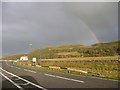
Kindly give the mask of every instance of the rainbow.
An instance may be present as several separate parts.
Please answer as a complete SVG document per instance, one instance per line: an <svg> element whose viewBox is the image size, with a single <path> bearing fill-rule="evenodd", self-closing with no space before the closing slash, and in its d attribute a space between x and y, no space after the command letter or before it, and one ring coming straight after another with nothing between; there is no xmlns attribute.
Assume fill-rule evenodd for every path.
<svg viewBox="0 0 120 90"><path fill-rule="evenodd" d="M93 38L95 39L96 43L100 42L96 35L90 28L82 19L81 22L89 33L90 33Z"/></svg>

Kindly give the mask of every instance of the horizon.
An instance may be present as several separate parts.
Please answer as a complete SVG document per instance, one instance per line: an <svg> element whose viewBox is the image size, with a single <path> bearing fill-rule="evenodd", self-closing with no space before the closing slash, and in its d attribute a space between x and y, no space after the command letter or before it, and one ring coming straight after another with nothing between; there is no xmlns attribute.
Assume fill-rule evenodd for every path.
<svg viewBox="0 0 120 90"><path fill-rule="evenodd" d="M33 50L36 49L46 47L53 47L65 45L78 45L91 46L95 44L103 43L107 43L116 41L120 41L120 40L111 40L113 41L105 42L100 42L89 45L79 44L81 43L71 44L66 44L68 43L64 44L54 45L49 46L49 45L41 47L39 47L31 48L31 50L23 53L16 52L18 53L13 53L5 54L1 56L0 57L1 58L5 56L15 55L20 54L27 54Z"/></svg>
<svg viewBox="0 0 120 90"><path fill-rule="evenodd" d="M2 34L2 53L3 55L7 54L16 53L24 53L29 52L30 48L29 44L33 43L32 48L36 48L46 46L52 46L64 44L76 44L91 45L95 43L102 42L109 42L114 40L118 40L118 3L116 2L84 2L86 3L80 2L71 2L73 3L66 2L68 3L60 2L36 2L38 3L32 2L2 2L2 20L3 18L2 27L3 27Z"/></svg>

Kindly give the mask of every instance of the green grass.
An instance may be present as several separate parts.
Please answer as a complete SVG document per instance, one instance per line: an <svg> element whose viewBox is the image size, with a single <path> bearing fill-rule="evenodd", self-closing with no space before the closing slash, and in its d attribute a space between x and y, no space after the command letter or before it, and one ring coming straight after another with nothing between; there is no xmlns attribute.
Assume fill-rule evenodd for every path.
<svg viewBox="0 0 120 90"><path fill-rule="evenodd" d="M52 71L59 72L72 74L77 75L89 76L93 76L91 74L87 74L74 71L72 71L61 69L56 69L44 67L31 66L25 65L18 63L14 62L17 66L21 66L22 67L34 69L41 70L45 70L50 71L51 70Z"/></svg>
<svg viewBox="0 0 120 90"><path fill-rule="evenodd" d="M118 60L119 57L117 56L108 56L104 57L81 57L69 58L60 58L48 59L42 59L42 61L46 61L51 60L49 61L60 60Z"/></svg>
<svg viewBox="0 0 120 90"><path fill-rule="evenodd" d="M82 70L90 72L93 72L98 74L105 75L103 76L109 78L114 79L119 79L120 77L118 75L118 71L120 71L119 67L118 66L119 63L117 62L41 62L41 65L52 66L64 67L68 67Z"/></svg>
<svg viewBox="0 0 120 90"><path fill-rule="evenodd" d="M62 53L57 53L57 55L80 55L80 53L76 52L60 52Z"/></svg>
<svg viewBox="0 0 120 90"><path fill-rule="evenodd" d="M90 72L92 72L103 75L104 76L100 76L103 78L107 78L111 79L120 80L120 78L118 74L118 70L119 72L120 70L118 66L119 63L117 62L42 62L41 65L44 66L53 66L64 67L68 67L82 70ZM22 66L26 67L39 69L42 70L51 70L59 72L74 74L87 76L91 76L91 74L86 74L78 72L65 70L59 69L55 69L43 67L30 66L21 64L21 67ZM18 62L15 64L20 65L20 63L19 63Z"/></svg>
<svg viewBox="0 0 120 90"><path fill-rule="evenodd" d="M2 59L7 60L13 60L20 59L20 57L25 55L29 57L30 59L34 58L32 57L41 58L45 60L47 59L48 60L99 60L97 59L104 60L115 60L119 58L116 56L120 54L120 48L119 46L120 40L115 40L117 41L105 42L100 42L89 46L78 44L67 44L67 43L62 45L54 46L50 46L38 48L35 48L31 51L26 54L17 54L5 56L4 55Z"/></svg>

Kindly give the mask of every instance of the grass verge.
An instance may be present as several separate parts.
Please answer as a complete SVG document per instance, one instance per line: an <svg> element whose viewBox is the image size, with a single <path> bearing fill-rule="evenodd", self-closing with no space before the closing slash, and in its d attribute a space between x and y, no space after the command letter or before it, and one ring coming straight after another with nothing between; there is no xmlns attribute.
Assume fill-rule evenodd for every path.
<svg viewBox="0 0 120 90"><path fill-rule="evenodd" d="M83 70L90 72L92 72L97 73L103 75L98 77L102 78L106 78L109 79L120 80L120 77L118 72L120 71L118 65L120 63L114 62L115 63L111 62L86 62L86 63L84 62L80 63L76 62L78 63L74 62L71 63L67 62L68 63L64 62L58 62L60 63L56 62L52 63L54 62L45 63L45 62L40 65L53 66L57 66L62 67L60 66L65 67L65 66L70 67L71 65L71 68L75 68ZM50 70L59 72L73 74L78 75L91 76L95 76L93 75L88 73L88 74L83 73L74 71L71 71L63 69L56 69L44 67L30 66L32 65L28 66L30 65L24 65L22 62L20 65L20 62L15 62L15 64L20 66L30 68L34 68L40 70Z"/></svg>
<svg viewBox="0 0 120 90"><path fill-rule="evenodd" d="M57 61L63 60L67 61L68 60L79 60L77 61L82 60L82 61L87 60L118 60L120 57L118 56L106 56L104 57L82 57L68 58L60 58L46 59L42 59L42 61L54 61L59 60Z"/></svg>

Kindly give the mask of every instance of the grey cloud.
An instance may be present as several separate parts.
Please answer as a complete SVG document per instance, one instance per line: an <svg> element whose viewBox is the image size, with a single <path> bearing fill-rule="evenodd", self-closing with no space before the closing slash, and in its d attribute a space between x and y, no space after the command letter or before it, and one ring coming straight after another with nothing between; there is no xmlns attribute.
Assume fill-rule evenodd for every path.
<svg viewBox="0 0 120 90"><path fill-rule="evenodd" d="M96 34L99 39L99 40L104 41L108 41L116 39L118 39L118 4L117 2L115 3L79 3L75 4L71 3L66 3L68 4L64 6L68 8L65 10L70 12L68 13L72 13L77 18L83 19L81 20L84 21L95 34L96 32ZM111 36L108 34L111 33Z"/></svg>
<svg viewBox="0 0 120 90"><path fill-rule="evenodd" d="M117 28L117 3L58 3L46 3L42 2L36 3L31 2L27 3L17 3L13 2L9 3L10 2L4 2L2 7L3 9L3 38L2 37L3 43L3 53L28 52L26 51L30 50L28 49L28 45L29 43L33 43L33 48L40 47L40 46L53 45L69 43L78 43L88 45L98 42L97 41L92 34L91 31L94 32L101 41L108 41L112 40L117 39L117 35L116 35L118 31Z"/></svg>
<svg viewBox="0 0 120 90"><path fill-rule="evenodd" d="M1 6L2 8L2 3L0 1L0 59L2 55L2 9Z"/></svg>

